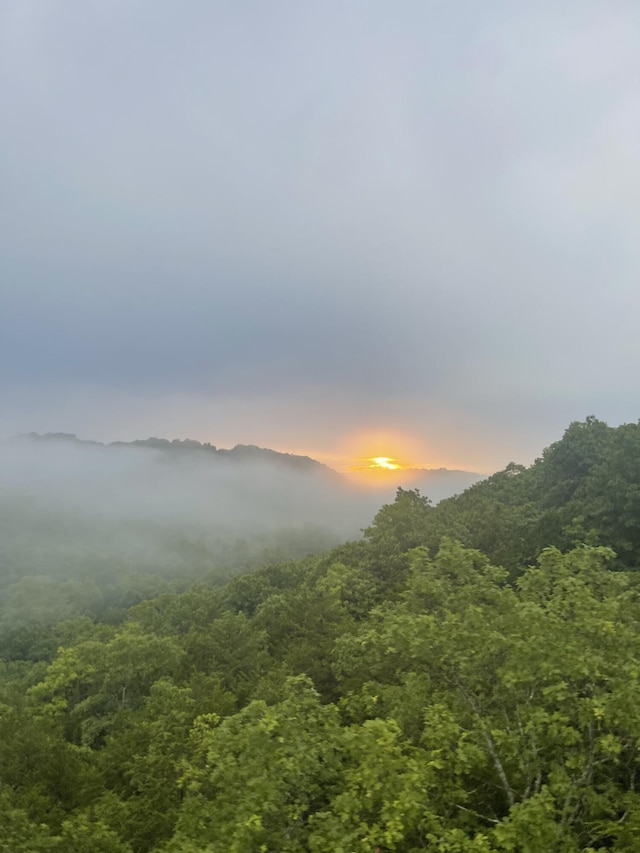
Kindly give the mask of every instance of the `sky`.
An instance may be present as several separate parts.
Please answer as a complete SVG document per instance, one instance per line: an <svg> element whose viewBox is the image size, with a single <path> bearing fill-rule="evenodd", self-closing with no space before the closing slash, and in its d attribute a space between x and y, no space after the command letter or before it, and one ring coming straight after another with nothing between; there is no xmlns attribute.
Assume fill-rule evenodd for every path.
<svg viewBox="0 0 640 853"><path fill-rule="evenodd" d="M321 3L296 0L63 0L3 0L0 14L0 437L26 431L63 431L106 442L146 437L193 438L223 447L246 443L313 456L343 471L367 456L388 456L412 465L492 472L512 461L528 464L570 424L593 414L613 425L640 418L640 4L621 0L514 3L510 0L325 0Z"/></svg>

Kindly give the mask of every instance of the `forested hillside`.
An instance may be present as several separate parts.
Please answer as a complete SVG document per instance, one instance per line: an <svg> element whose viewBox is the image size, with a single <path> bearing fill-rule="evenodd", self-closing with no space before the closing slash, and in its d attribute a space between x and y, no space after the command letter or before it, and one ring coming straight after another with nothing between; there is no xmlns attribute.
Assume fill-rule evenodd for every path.
<svg viewBox="0 0 640 853"><path fill-rule="evenodd" d="M0 851L15 853L271 853L418 853L528 853L608 850L636 853L640 834L640 794L637 790L640 728L640 464L640 424L612 428L591 417L574 425L529 468L514 465L435 507L416 491L399 489L395 502L381 508L361 539L300 561L274 562L221 583L169 590L129 606L97 608L88 616L31 622L27 632L16 625L2 637L0 684Z"/></svg>
<svg viewBox="0 0 640 853"><path fill-rule="evenodd" d="M516 572L532 562L544 547L552 545L565 549L577 544L606 545L616 550L619 567L636 568L640 563L640 424L628 424L613 428L591 416L584 422L572 423L561 440L551 445L530 468L510 463L506 469L473 486L462 495L443 501L432 510L426 511L418 537L420 543L436 549L442 535L453 536L465 544L483 551L493 560Z"/></svg>

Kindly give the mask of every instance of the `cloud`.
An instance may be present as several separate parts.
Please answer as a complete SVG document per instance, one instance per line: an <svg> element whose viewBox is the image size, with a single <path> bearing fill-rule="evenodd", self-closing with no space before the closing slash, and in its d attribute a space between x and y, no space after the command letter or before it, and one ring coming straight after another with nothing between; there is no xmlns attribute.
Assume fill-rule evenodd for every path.
<svg viewBox="0 0 640 853"><path fill-rule="evenodd" d="M119 430L137 417L127 398L149 399L148 418L184 394L203 418L212 399L220 409L241 398L253 418L266 406L289 413L309 442L322 445L332 429L323 407L350 427L375 423L438 436L444 454L464 453L483 434L471 467L501 464L500 443L531 457L570 420L593 412L609 420L637 418L638 332L637 155L640 12L631 4L576 3L426 5L418 2L325 4L191 3L187 9L149 2L68 2L62 10L23 0L4 5L0 100L5 119L0 246L3 274L0 326L0 380L16 407L7 419L30 430L29 411L56 420L43 388L57 389L79 421L83 398L68 388L92 388L96 430L116 396L121 403Z"/></svg>

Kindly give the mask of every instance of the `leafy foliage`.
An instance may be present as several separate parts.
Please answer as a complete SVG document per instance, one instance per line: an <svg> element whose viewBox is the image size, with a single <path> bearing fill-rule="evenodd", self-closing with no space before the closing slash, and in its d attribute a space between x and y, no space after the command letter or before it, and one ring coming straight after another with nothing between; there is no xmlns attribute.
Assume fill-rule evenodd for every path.
<svg viewBox="0 0 640 853"><path fill-rule="evenodd" d="M636 572L640 478L640 431L634 424L614 429L590 418L571 427L530 469L513 465L455 499L433 506L416 492L399 490L396 502L382 508L360 542L348 543L324 556L266 566L221 585L168 590L134 603L115 620L106 613L72 619L60 596L66 591L45 579L16 591L16 609L23 594L36 596L41 616L25 634L5 633L0 678L0 851L95 851L106 853L304 853L438 850L444 853L589 853L600 850L634 853L640 831L640 795L637 789L640 734L640 597ZM46 618L46 600L50 591L55 620Z"/></svg>

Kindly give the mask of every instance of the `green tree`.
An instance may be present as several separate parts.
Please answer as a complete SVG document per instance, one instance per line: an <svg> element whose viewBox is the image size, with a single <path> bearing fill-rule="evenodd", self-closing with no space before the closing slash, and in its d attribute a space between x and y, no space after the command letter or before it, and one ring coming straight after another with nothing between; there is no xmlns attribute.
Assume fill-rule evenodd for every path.
<svg viewBox="0 0 640 853"><path fill-rule="evenodd" d="M634 786L640 706L637 654L640 643L638 604L628 578L606 568L613 554L605 549L580 548L565 556L553 548L542 554L540 566L525 573L516 591L504 584L504 572L493 568L482 555L448 542L432 561L425 549L413 554L412 574L404 601L382 609L353 637L342 637L335 650L338 680L352 693L346 705L353 719L377 716L398 720L405 738L423 749L429 765L439 770L439 795L431 805L443 822L443 839L449 831L460 830L471 836L480 826L501 850L535 849L525 838L554 840L546 849L579 850L626 828L615 821L635 807Z"/></svg>
<svg viewBox="0 0 640 853"><path fill-rule="evenodd" d="M407 551L424 543L429 519L433 510L427 497L420 495L419 490L406 490L398 487L394 503L383 506L375 516L373 524L364 530L364 535L369 544L367 559L367 568L389 588L394 589L402 585L406 577L408 569Z"/></svg>
<svg viewBox="0 0 640 853"><path fill-rule="evenodd" d="M185 798L174 839L167 847L167 851L205 850L209 853L255 853L268 850L296 853L305 850L309 831L308 818L324 806L340 771L340 757L336 749L339 724L337 708L320 704L318 695L306 677L299 677L288 680L286 698L272 707L257 699L237 714L224 720L205 716L196 721L193 732L194 758L185 776Z"/></svg>

